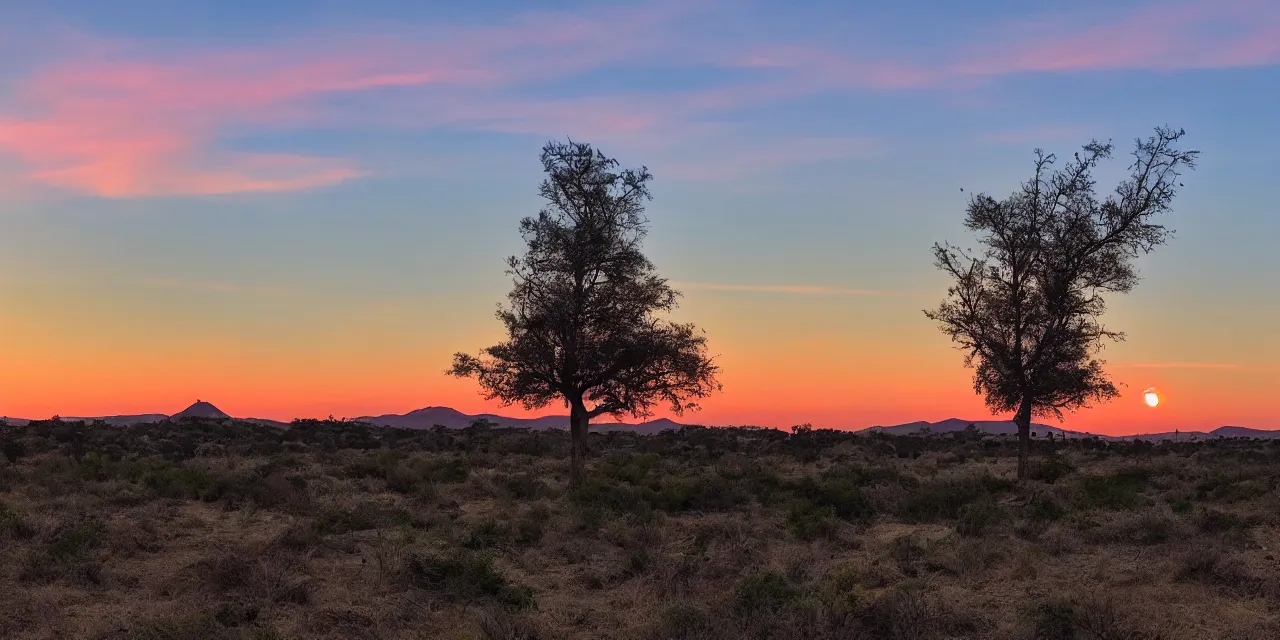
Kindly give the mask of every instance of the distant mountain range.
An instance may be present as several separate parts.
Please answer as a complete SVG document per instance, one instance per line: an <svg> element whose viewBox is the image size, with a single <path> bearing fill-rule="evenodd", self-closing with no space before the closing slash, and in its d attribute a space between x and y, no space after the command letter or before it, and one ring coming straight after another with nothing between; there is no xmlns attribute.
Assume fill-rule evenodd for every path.
<svg viewBox="0 0 1280 640"><path fill-rule="evenodd" d="M567 430L569 426L569 416L556 415L533 418L514 418L491 414L468 415L448 407L433 406L420 409L404 414L391 414L361 417L355 420L371 423L378 426L417 429L429 429L437 425L449 428L465 428L482 420L495 427L526 428L539 431L553 429ZM591 430L599 432L618 431L630 431L647 435L655 434L668 429L679 429L685 425L664 418L635 424L627 423L595 423L590 425Z"/></svg>
<svg viewBox="0 0 1280 640"><path fill-rule="evenodd" d="M1068 430L1043 424L1032 423L1031 427L1034 437L1045 438L1051 433L1057 438L1066 438L1070 439L1096 437L1108 440L1201 440L1222 437L1239 437L1273 439L1280 439L1280 431L1253 429L1235 426L1225 426L1209 431L1182 431L1116 436L1101 435ZM964 430L971 424L984 433L995 435L1017 435L1017 425L1011 421L972 421L953 418L933 423L921 421L891 426L877 426L862 430L866 432L883 432L901 435L921 433L945 434Z"/></svg>
<svg viewBox="0 0 1280 640"><path fill-rule="evenodd" d="M226 419L232 417L208 402L197 400L194 404L179 412L171 415L161 414L143 414L85 417L57 416L62 422L92 422L100 420L112 426L127 426L135 424L154 423L169 420L177 421L186 418L219 419ZM244 418L243 420L271 426L287 427L290 423L258 418ZM23 426L31 422L31 419L7 417L0 417L10 425Z"/></svg>
<svg viewBox="0 0 1280 640"><path fill-rule="evenodd" d="M389 414L361 417L354 420L384 427L428 429L438 426L455 429L468 427L480 421L502 428L525 428L540 431L552 429L568 430L569 416L558 415L529 418L515 418L492 414L466 414L448 407L432 406L402 414ZM900 435L924 433L946 434L964 430L971 424L984 433L995 435L1015 435L1018 427L1011 421L974 421L952 418L936 422L921 421L889 426L874 426L858 431L866 433L882 432ZM146 414L96 417L62 417L63 422L102 420L114 426L156 422L186 418L222 419L231 417L209 402L198 401L177 414ZM1238 437L1280 439L1280 431L1251 429L1237 426L1225 426L1209 431L1186 431L1118 436L1095 436L1109 440L1201 440L1222 437ZM682 428L686 425L665 418L641 423L592 423L592 432L630 431L644 435L656 434L665 430ZM1034 423L1031 428L1035 438L1044 438L1051 433L1056 438L1085 438L1097 435ZM290 423L258 418L242 418L244 420L281 428L288 427ZM31 422L26 419L4 418L11 425L20 426Z"/></svg>

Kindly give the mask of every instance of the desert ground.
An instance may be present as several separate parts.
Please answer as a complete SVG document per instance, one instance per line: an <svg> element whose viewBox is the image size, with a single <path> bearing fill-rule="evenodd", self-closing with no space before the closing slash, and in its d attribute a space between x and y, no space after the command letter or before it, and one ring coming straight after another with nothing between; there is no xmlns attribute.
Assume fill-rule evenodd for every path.
<svg viewBox="0 0 1280 640"><path fill-rule="evenodd" d="M0 638L186 639L399 638L485 639L954 638L1125 639L1280 638L1280 444L1242 439L1160 444L1079 440L1036 443L1031 482L1015 483L1016 447L1012 439L972 432L931 437L854 434L822 430L686 429L652 436L592 434L587 478L579 489L568 488L568 434L492 428L399 430L338 421L300 421L285 429L231 420L186 419L127 427L55 421L0 430Z"/></svg>

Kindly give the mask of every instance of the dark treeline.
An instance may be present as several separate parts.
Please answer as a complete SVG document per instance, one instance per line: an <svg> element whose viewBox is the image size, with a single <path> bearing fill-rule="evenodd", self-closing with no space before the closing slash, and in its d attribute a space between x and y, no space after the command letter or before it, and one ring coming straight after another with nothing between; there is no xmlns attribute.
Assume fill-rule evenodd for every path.
<svg viewBox="0 0 1280 640"><path fill-rule="evenodd" d="M424 430L382 427L355 421L329 420L296 420L286 429L240 420L187 419L125 426L48 420L0 429L0 450L12 463L28 455L59 453L81 460L90 453L115 461L155 456L174 462L200 457L233 456L274 456L289 453L328 452L343 450L377 450L444 453L517 454L564 460L571 456L571 433L561 430L538 431L520 428L498 428L478 425L462 429L437 428ZM717 459L727 455L788 456L807 463L828 452L845 447L891 458L916 458L927 452L951 452L963 460L1011 458L1018 456L1018 443L1014 435L992 436L973 430L942 434L904 435L811 428L805 425L786 430L758 427L687 427L646 436L624 431L591 432L586 440L589 452L606 455L619 452L675 456L692 461ZM1280 460L1280 448L1273 441L1245 438L1219 438L1189 441L1114 440L1092 437L1067 439L1032 438L1031 451L1040 460L1075 451L1098 451L1120 456L1189 456L1203 451L1238 456L1249 461Z"/></svg>

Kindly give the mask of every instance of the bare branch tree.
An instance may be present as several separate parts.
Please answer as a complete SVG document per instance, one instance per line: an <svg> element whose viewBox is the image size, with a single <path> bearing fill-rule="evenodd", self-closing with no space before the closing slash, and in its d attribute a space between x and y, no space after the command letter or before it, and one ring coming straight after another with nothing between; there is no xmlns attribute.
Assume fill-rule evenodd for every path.
<svg viewBox="0 0 1280 640"><path fill-rule="evenodd" d="M1026 479L1032 416L1056 416L1119 395L1096 355L1107 341L1122 340L1124 334L1106 329L1099 321L1106 308L1104 294L1129 292L1139 280L1132 259L1164 243L1171 233L1156 219L1171 208L1181 170L1193 169L1199 152L1175 148L1185 131L1158 127L1151 138L1136 141L1129 177L1104 200L1097 198L1092 170L1112 153L1113 145L1091 142L1059 169L1054 168L1057 158L1037 149L1033 177L1002 202L982 193L970 198L965 226L976 233L986 249L977 256L945 243L934 247L936 265L955 280L939 308L925 312L965 353L965 364L975 369L974 386L993 412L1014 412L1019 435L1019 479Z"/></svg>
<svg viewBox="0 0 1280 640"><path fill-rule="evenodd" d="M546 177L539 192L548 205L535 217L521 220L521 232L528 246L525 256L508 259L508 273L515 283L507 304L496 313L508 330L508 340L483 350L479 357L458 353L448 374L477 378L489 398L539 409L560 398L569 408L572 440L571 477L574 484L580 483L589 420L602 414L648 416L656 405L664 403L675 413L697 408L696 401L720 389L717 367L706 353L706 337L692 325L671 323L660 316L676 308L679 293L669 286L639 249L648 227L643 213L651 175L646 168L619 170L618 163L587 144L548 142L541 154Z"/></svg>

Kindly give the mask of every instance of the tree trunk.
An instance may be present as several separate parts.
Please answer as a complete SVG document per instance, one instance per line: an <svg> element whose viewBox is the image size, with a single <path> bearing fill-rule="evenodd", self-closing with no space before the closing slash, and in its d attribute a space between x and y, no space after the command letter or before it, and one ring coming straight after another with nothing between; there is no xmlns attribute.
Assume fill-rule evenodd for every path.
<svg viewBox="0 0 1280 640"><path fill-rule="evenodd" d="M580 400L571 403L570 429L571 435L571 454L570 487L576 487L581 485L584 475L584 468L586 449L586 443L589 421L589 416L584 404Z"/></svg>
<svg viewBox="0 0 1280 640"><path fill-rule="evenodd" d="M1030 431L1032 412L1032 401L1028 398L1024 398L1014 420L1018 430L1018 480L1024 483L1029 477Z"/></svg>

